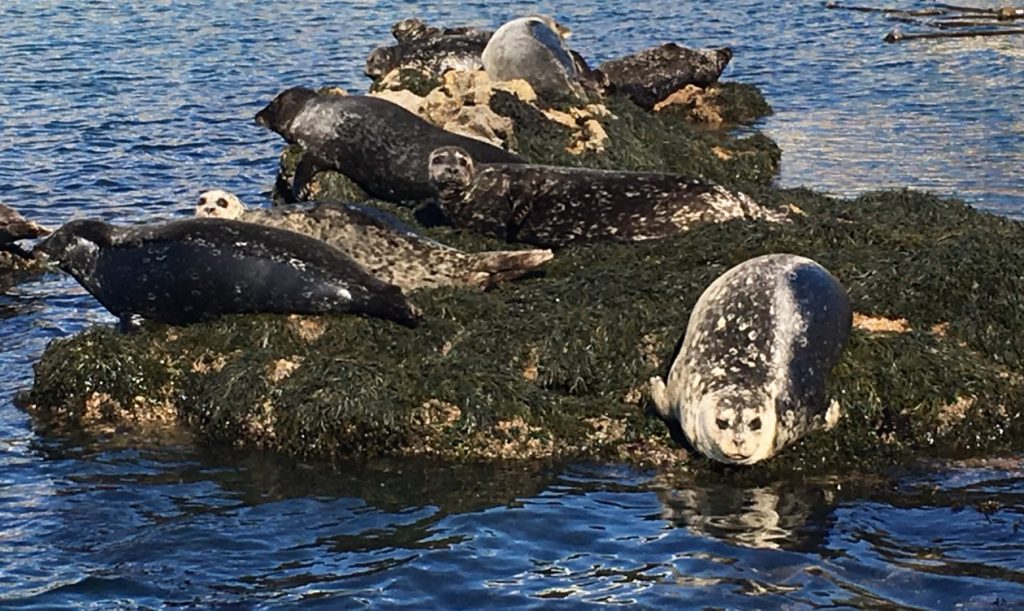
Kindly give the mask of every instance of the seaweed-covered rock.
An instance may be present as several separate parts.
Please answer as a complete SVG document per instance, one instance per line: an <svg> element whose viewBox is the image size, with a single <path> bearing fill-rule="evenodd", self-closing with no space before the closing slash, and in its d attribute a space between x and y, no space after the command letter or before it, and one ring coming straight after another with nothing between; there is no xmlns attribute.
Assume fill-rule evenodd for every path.
<svg viewBox="0 0 1024 611"><path fill-rule="evenodd" d="M646 415L643 380L667 369L693 304L709 282L735 263L763 253L790 252L815 258L843 281L860 316L848 349L834 373L832 390L845 412L834 431L813 435L757 469L812 470L852 465L885 466L921 455L979 453L1018 446L1024 432L1024 351L1015 340L1024 329L1024 277L1024 225L974 210L960 202L906 191L881 192L845 202L802 190L764 190L758 195L768 203L791 206L795 220L788 224L728 224L698 228L684 237L645 243L571 248L562 252L545 275L482 294L443 290L417 295L425 320L417 331L355 317L247 316L180 328L148 325L130 336L102 326L51 344L37 366L34 387L21 401L38 417L66 422L129 421L157 409L178 415L207 438L313 456L425 455L456 459L580 456L677 463L682 457L660 421ZM453 243L470 240L481 249L495 244L438 226L428 231ZM890 326L864 323L868 318L906 321Z"/></svg>

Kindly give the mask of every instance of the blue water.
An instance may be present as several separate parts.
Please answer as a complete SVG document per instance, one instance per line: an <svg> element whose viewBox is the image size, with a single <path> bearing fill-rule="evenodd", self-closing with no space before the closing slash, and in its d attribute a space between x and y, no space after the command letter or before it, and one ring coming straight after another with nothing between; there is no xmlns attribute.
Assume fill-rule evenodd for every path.
<svg viewBox="0 0 1024 611"><path fill-rule="evenodd" d="M724 480L713 484L617 465L457 466L405 460L332 465L205 447L181 431L60 433L40 430L9 402L15 391L31 384L31 365L50 340L111 319L71 281L50 275L0 296L0 605L46 607L277 605L452 607L638 604L644 606L790 608L896 605L936 608L1024 605L1024 549L1020 534L1024 472L1014 456L988 462L946 463L882 479L850 474L814 481L798 478L751 487ZM286 3L194 1L98 3L7 0L0 8L0 199L52 226L82 214L124 221L187 215L199 192L213 186L230 189L252 203L264 199L274 179L280 140L252 124L252 115L281 89L298 84L365 89L362 67L369 50L388 41L391 22L414 14L433 22L494 27L510 16L546 11L573 27L572 45L594 62L670 40L694 46L729 44L737 54L725 76L761 86L777 112L759 126L785 149L781 182L848 194L885 186L911 186L960 195L983 209L1024 217L1024 37L885 45L880 39L893 24L879 16L823 10L819 3L647 1L638 7L592 0L569 3L363 2Z"/></svg>

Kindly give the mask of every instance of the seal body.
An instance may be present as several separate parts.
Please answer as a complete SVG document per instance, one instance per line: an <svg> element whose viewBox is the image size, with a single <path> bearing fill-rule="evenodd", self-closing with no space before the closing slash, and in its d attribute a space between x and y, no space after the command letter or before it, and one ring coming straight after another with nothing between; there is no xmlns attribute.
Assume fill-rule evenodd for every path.
<svg viewBox="0 0 1024 611"><path fill-rule="evenodd" d="M581 94L575 59L564 42L559 27L552 19L539 16L532 16L512 20L502 25L491 37L481 55L483 66L492 81L506 81L516 79L526 80L540 96L568 96Z"/></svg>
<svg viewBox="0 0 1024 611"><path fill-rule="evenodd" d="M303 184L299 177L309 177L318 170L331 169L345 174L370 196L393 202L416 202L435 196L435 191L428 177L427 164L431 151L440 146L460 146L479 162L522 163L522 158L479 140L451 133L433 125L400 106L376 97L325 95L303 88L292 88L280 94L256 116L256 122L273 130L289 142L301 144L306 152L296 171L295 184Z"/></svg>
<svg viewBox="0 0 1024 611"><path fill-rule="evenodd" d="M528 164L479 164L458 148L446 147L434 151L430 158L429 170L438 190L438 205L454 226L509 240L551 247L577 242L608 240L633 241L659 238L682 233L702 223L741 219L785 220L784 214L760 206L747 196L704 180L668 174L614 171Z"/></svg>
<svg viewBox="0 0 1024 611"><path fill-rule="evenodd" d="M660 377L651 378L651 396L661 416L678 421L689 442L705 456L724 463L751 464L773 456L785 446L816 428L831 428L839 417L838 404L827 404L826 379L839 360L849 336L853 313L845 290L829 272L811 259L789 254L771 254L751 259L725 272L706 289L692 310L682 346L665 383Z"/></svg>
<svg viewBox="0 0 1024 611"><path fill-rule="evenodd" d="M247 210L237 197L225 191L215 190L202 193L196 211L197 216L229 218L295 231L323 241L339 249L376 277L393 284L408 292L450 286L467 287L482 290L529 273L554 257L550 250L499 251L474 253L461 251L423 236L394 217L372 207L345 203L326 202L305 206L278 207L268 210Z"/></svg>
<svg viewBox="0 0 1024 611"><path fill-rule="evenodd" d="M598 69L608 80L614 89L625 94L641 107L650 110L659 101L688 85L695 85L702 88L716 82L733 56L730 48L692 50L673 43L663 45L599 64Z"/></svg>
<svg viewBox="0 0 1024 611"><path fill-rule="evenodd" d="M419 315L397 287L373 277L342 252L313 238L289 231L231 220L206 218L184 220L149 226L116 227L97 220L78 220L67 223L36 248L56 261L108 310L125 322L135 315L162 323L181 325L238 313L288 313L311 314L355 312L388 319L413 327Z"/></svg>
<svg viewBox="0 0 1024 611"><path fill-rule="evenodd" d="M14 209L0 203L0 251L9 252L23 258L32 258L30 254L15 243L20 240L41 237L49 234L49 230L32 221L26 219Z"/></svg>

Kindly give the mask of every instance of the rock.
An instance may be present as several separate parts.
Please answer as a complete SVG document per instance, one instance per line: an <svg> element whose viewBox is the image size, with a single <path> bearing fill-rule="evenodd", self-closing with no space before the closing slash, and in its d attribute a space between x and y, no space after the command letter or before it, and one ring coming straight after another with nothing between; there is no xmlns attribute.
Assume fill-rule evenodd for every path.
<svg viewBox="0 0 1024 611"><path fill-rule="evenodd" d="M687 85L682 89L671 94L653 106L653 111L658 112L669 106L675 106L677 110L681 110L684 116L691 121L717 126L723 122L722 114L716 104L711 100L711 96L705 94L705 90L694 85Z"/></svg>
<svg viewBox="0 0 1024 611"><path fill-rule="evenodd" d="M418 115L425 98L407 90L385 90L371 93L370 95L384 99L396 104Z"/></svg>
<svg viewBox="0 0 1024 611"><path fill-rule="evenodd" d="M455 116L442 125L445 130L486 141L497 146L505 147L509 150L515 150L515 142L514 125L511 119L498 115L487 106L483 105L467 105L460 108Z"/></svg>

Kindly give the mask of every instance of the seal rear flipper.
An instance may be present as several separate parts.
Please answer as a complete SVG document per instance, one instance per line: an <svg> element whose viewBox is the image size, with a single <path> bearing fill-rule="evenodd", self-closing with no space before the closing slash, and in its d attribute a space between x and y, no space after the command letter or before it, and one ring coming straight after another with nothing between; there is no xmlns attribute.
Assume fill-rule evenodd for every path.
<svg viewBox="0 0 1024 611"><path fill-rule="evenodd" d="M483 276L482 288L489 288L504 281L520 277L534 270L538 267L554 258L554 253L550 250L545 249L541 250L507 251L499 251L472 253L474 269L471 273L475 278L478 273Z"/></svg>

